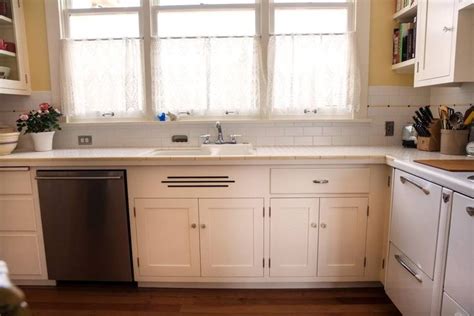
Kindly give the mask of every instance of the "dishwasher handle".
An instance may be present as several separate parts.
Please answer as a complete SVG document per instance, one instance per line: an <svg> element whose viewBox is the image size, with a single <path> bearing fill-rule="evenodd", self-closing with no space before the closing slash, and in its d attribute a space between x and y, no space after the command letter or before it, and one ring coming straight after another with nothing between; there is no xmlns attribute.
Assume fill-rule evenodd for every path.
<svg viewBox="0 0 474 316"><path fill-rule="evenodd" d="M38 176L34 178L37 180L121 180L123 176L63 176L65 177L57 176Z"/></svg>

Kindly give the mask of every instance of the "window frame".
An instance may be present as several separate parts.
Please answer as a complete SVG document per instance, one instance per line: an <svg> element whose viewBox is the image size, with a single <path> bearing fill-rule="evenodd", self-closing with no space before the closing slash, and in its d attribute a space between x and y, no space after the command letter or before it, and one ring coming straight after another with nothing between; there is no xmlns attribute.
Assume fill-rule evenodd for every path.
<svg viewBox="0 0 474 316"><path fill-rule="evenodd" d="M195 117L181 117L180 121L204 122L219 119L225 121L280 121L284 120L297 121L367 121L368 83L369 49L370 13L370 0L355 0L341 3L335 2L308 3L303 1L296 3L287 2L283 3L275 3L271 0L256 0L255 4L211 4L160 6L153 5L153 0L140 0L141 7L101 8L73 9L63 10L62 6L65 0L57 0L53 1L45 1L46 23L48 37L51 90L51 99L54 104L60 104L60 77L58 61L60 56L60 41L67 33L68 28L63 23L68 19L63 15L69 12L81 14L107 14L133 12L138 12L140 36L144 42L144 59L145 71L144 75L145 89L145 115L134 118L107 118L87 119L67 116L67 123L99 123L155 121L155 115L152 102L151 71L151 39L157 35L156 18L159 10L179 11L183 10L236 9L242 9L255 8L255 18L256 36L261 37L262 57L262 71L267 74L267 56L269 37L273 35L275 9L283 7L290 8L320 8L329 7L334 8L349 7L353 14L348 14L349 19L354 18L352 21L348 21L356 32L361 76L361 83L360 108L358 112L353 111L351 116L329 116L317 115L313 116L293 115L283 117L272 115L266 98L267 90L265 86L261 86L260 107L260 114L256 116L239 116L207 117L203 116Z"/></svg>

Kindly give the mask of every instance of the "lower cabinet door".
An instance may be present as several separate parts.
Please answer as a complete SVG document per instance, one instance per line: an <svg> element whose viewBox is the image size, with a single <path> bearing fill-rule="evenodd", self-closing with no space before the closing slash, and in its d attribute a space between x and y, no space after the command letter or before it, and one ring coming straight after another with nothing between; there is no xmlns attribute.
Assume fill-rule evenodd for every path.
<svg viewBox="0 0 474 316"><path fill-rule="evenodd" d="M140 276L200 276L199 232L198 203L197 199L135 199L136 215L136 226Z"/></svg>
<svg viewBox="0 0 474 316"><path fill-rule="evenodd" d="M474 315L474 199L455 193L453 199L451 223L448 250L444 291L465 309L470 315Z"/></svg>
<svg viewBox="0 0 474 316"><path fill-rule="evenodd" d="M263 277L263 272L262 260L264 255L263 246L264 225L263 220L263 199L199 199L201 251L201 260L202 276L213 277Z"/></svg>
<svg viewBox="0 0 474 316"><path fill-rule="evenodd" d="M318 267L318 276L363 276L365 269L365 254L368 200L367 198L320 198L319 238Z"/></svg>
<svg viewBox="0 0 474 316"><path fill-rule="evenodd" d="M11 279L21 278L26 279L30 278L35 279L43 274L38 237L35 233L18 233L0 233L0 260L5 261L8 267Z"/></svg>
<svg viewBox="0 0 474 316"><path fill-rule="evenodd" d="M285 276L316 276L317 260L318 227L319 207L319 199L303 198L297 198L281 199L271 199L270 236L270 253L271 263L270 276L274 277Z"/></svg>

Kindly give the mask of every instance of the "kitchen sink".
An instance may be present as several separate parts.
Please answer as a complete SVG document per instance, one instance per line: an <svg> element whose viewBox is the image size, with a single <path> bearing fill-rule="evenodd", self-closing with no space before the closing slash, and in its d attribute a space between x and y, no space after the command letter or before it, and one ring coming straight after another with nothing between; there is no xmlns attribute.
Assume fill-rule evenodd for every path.
<svg viewBox="0 0 474 316"><path fill-rule="evenodd" d="M175 156L179 157L186 156L229 156L252 155L256 153L251 144L224 144L220 145L212 144L203 144L200 148L196 148L170 149L158 149L151 152L151 155L156 156Z"/></svg>

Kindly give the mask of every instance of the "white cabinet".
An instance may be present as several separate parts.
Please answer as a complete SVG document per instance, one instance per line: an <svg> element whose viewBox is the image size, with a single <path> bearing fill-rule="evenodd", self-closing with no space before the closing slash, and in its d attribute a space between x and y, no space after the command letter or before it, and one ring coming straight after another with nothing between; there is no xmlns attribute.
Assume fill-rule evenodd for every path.
<svg viewBox="0 0 474 316"><path fill-rule="evenodd" d="M0 94L14 94L25 95L31 93L30 87L28 58L27 51L24 15L22 5L23 0L7 0L1 2L6 4L6 11L0 11L0 40L10 43L9 46L15 47L7 50L0 46Z"/></svg>
<svg viewBox="0 0 474 316"><path fill-rule="evenodd" d="M139 262L139 275L144 276L200 276L200 269L198 201L195 199L137 199L135 202L135 209L136 219Z"/></svg>
<svg viewBox="0 0 474 316"><path fill-rule="evenodd" d="M472 13L468 11L458 11L458 0L418 0L417 27L417 48L415 70L415 87L474 81L472 56L473 56L471 45L473 24L472 23Z"/></svg>
<svg viewBox="0 0 474 316"><path fill-rule="evenodd" d="M31 178L31 174L28 167L0 167L0 259L7 263L10 273L11 278L15 280L43 280L47 278L46 267L39 209L36 196L33 189Z"/></svg>
<svg viewBox="0 0 474 316"><path fill-rule="evenodd" d="M453 201L451 224L449 239L445 284L444 290L448 295L471 315L474 315L474 199L455 193Z"/></svg>
<svg viewBox="0 0 474 316"><path fill-rule="evenodd" d="M392 210L390 230L390 241L407 256L422 270L433 279L440 213L441 193L441 187L437 185L420 178L396 169L394 176L394 182L392 204Z"/></svg>
<svg viewBox="0 0 474 316"><path fill-rule="evenodd" d="M318 269L318 276L360 276L364 275L365 263L365 255L366 235L368 208L368 198L322 198L320 203L319 236Z"/></svg>
<svg viewBox="0 0 474 316"><path fill-rule="evenodd" d="M263 199L200 199L199 202L202 276L217 277L263 277L262 261L264 257L263 238L264 231L263 222Z"/></svg>
<svg viewBox="0 0 474 316"><path fill-rule="evenodd" d="M441 314L443 316L469 316L469 314L451 298L445 293L444 292L443 297L442 311Z"/></svg>
<svg viewBox="0 0 474 316"><path fill-rule="evenodd" d="M270 253L271 263L270 276L274 277L285 276L316 276L317 260L318 229L319 223L319 199L309 198L289 198L285 199L271 199L270 236Z"/></svg>
<svg viewBox="0 0 474 316"><path fill-rule="evenodd" d="M135 199L135 220L137 240L138 264L138 280L144 280L148 277L250 277L263 276L263 236L264 232L263 221L263 199L141 199Z"/></svg>

